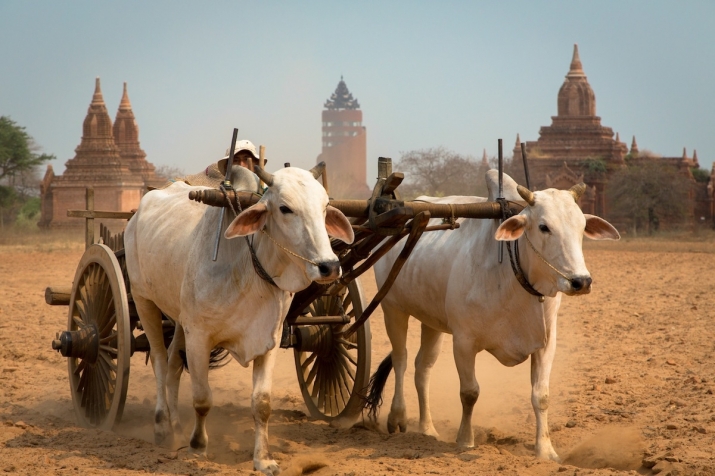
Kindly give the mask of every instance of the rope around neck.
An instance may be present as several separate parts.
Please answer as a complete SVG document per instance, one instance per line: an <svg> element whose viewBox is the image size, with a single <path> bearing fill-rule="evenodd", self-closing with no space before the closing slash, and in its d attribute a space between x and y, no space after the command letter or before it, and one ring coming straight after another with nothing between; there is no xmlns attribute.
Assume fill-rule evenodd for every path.
<svg viewBox="0 0 715 476"><path fill-rule="evenodd" d="M527 242L530 246L534 253L548 266L554 271L562 277L568 281L570 281L570 278L556 268L545 259L536 249L532 243L529 239L525 231L524 234L524 238L525 236Z"/></svg>
<svg viewBox="0 0 715 476"><path fill-rule="evenodd" d="M246 235L245 237L246 243L249 249L251 255L251 259L254 270L259 277L273 286L280 289L272 278L263 267L260 262L252 245L252 241ZM235 216L238 216L238 212L229 198L226 189L222 182L220 189L228 203ZM236 199L236 204L239 211L242 211L240 203L237 195L234 195ZM225 209L221 212L224 213Z"/></svg>

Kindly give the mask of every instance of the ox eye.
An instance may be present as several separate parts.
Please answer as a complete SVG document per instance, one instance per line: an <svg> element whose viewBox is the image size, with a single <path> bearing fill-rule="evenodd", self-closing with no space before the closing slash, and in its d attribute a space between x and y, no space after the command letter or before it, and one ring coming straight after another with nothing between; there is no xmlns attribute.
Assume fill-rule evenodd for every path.
<svg viewBox="0 0 715 476"><path fill-rule="evenodd" d="M279 207L279 210L284 214L290 214L294 212L291 209L284 205L283 205Z"/></svg>
<svg viewBox="0 0 715 476"><path fill-rule="evenodd" d="M540 224L539 226L539 230L544 233L549 233L550 231L550 230L547 225L544 224Z"/></svg>

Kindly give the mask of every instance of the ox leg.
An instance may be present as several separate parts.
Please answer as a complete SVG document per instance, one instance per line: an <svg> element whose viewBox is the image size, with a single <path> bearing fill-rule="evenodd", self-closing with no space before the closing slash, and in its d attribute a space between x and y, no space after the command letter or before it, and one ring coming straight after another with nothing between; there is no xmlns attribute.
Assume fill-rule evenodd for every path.
<svg viewBox="0 0 715 476"><path fill-rule="evenodd" d="M404 396L404 377L407 366L407 350L406 345L409 315L403 311L388 307L383 305L384 317L386 329L392 348L392 359L395 376L395 387L393 399L387 421L387 425L389 433L393 433L399 429L401 432L405 432L407 428L406 407Z"/></svg>
<svg viewBox="0 0 715 476"><path fill-rule="evenodd" d="M190 372L194 411L195 409L195 423L190 440L190 452L206 456L207 452L208 438L205 426L205 420L212 406L212 393L208 382L209 357L212 346L208 341L192 333L186 332L186 353L187 361Z"/></svg>
<svg viewBox="0 0 715 476"><path fill-rule="evenodd" d="M161 312L154 303L139 296L134 296L133 298L141 323L150 345L150 357L156 380L157 398L154 419L155 423L154 430L155 444L173 446L173 434L170 422L170 412L167 402L166 394L168 361L164 342Z"/></svg>
<svg viewBox="0 0 715 476"><path fill-rule="evenodd" d="M472 340L459 337L458 333L454 332L453 350L455 362L460 381L460 397L463 409L462 419L457 437L457 443L459 447L463 447L470 448L474 446L474 435L471 423L473 409L479 396L480 390L475 374L475 360L477 351Z"/></svg>
<svg viewBox="0 0 715 476"><path fill-rule="evenodd" d="M547 318L547 343L544 347L531 355L531 381L532 387L531 400L536 419L536 436L535 451L537 458L548 459L560 462L560 458L553 448L548 427L549 385L550 374L556 349L556 312L558 308L558 301L550 313L548 305L553 300L549 299L545 305L545 314ZM553 317L548 319L549 313Z"/></svg>
<svg viewBox="0 0 715 476"><path fill-rule="evenodd" d="M167 380L167 393L169 412L174 434L181 434L182 432L178 408L179 386L184 364L179 351L185 349L185 339L183 327L177 323L174 334L169 349Z"/></svg>
<svg viewBox="0 0 715 476"><path fill-rule="evenodd" d="M440 354L443 340L443 333L428 326L422 323L421 342L420 349L415 360L415 384L418 395L420 415L419 431L426 435L438 437L438 433L434 427L431 416L429 401L429 387L432 368Z"/></svg>
<svg viewBox="0 0 715 476"><path fill-rule="evenodd" d="M271 401L272 379L276 351L275 347L262 356L256 358L253 363L253 377L252 410L255 428L254 463L254 469L271 476L280 474L280 469L276 461L270 458L268 439L268 421L271 411Z"/></svg>

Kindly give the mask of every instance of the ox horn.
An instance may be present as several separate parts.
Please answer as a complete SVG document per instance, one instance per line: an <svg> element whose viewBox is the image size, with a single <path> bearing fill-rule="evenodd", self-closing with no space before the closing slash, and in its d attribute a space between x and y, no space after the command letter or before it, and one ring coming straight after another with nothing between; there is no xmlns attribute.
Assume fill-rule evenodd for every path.
<svg viewBox="0 0 715 476"><path fill-rule="evenodd" d="M268 172L263 168L259 167L255 167L253 171L268 187L272 186L274 178L273 175Z"/></svg>
<svg viewBox="0 0 715 476"><path fill-rule="evenodd" d="M533 206L535 203L534 193L527 188L520 185L517 185L517 191L522 198L527 202L529 206Z"/></svg>
<svg viewBox="0 0 715 476"><path fill-rule="evenodd" d="M322 161L312 168L311 167L310 171L316 180L317 179L324 173L326 166L326 162Z"/></svg>
<svg viewBox="0 0 715 476"><path fill-rule="evenodd" d="M573 196L575 201L577 202L586 190L586 188L587 188L585 183L582 182L573 186L568 190Z"/></svg>

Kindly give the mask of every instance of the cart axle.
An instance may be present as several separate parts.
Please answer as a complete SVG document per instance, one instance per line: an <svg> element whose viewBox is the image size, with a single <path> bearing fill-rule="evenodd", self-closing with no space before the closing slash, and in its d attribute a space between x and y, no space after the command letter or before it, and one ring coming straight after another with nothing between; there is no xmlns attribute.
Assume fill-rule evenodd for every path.
<svg viewBox="0 0 715 476"><path fill-rule="evenodd" d="M99 350L99 333L95 325L88 325L76 331L65 331L57 334L56 339L52 341L52 348L60 352L63 357L79 358L93 364L97 361Z"/></svg>

